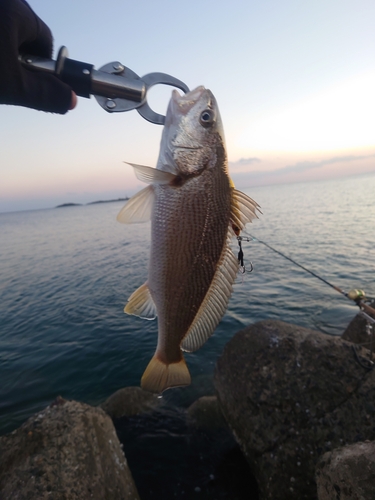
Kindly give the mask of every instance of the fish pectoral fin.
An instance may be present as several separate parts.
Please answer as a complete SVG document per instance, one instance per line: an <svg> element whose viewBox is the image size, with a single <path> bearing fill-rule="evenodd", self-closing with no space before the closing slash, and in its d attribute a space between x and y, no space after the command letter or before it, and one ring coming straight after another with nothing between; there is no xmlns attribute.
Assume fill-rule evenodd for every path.
<svg viewBox="0 0 375 500"><path fill-rule="evenodd" d="M121 210L117 216L117 221L123 223L127 224L147 222L151 219L152 210L155 196L153 186L148 186L139 192L128 200L125 206Z"/></svg>
<svg viewBox="0 0 375 500"><path fill-rule="evenodd" d="M136 176L140 181L150 184L167 184L171 182L176 177L174 174L158 169L146 166L130 163L126 162L134 168Z"/></svg>
<svg viewBox="0 0 375 500"><path fill-rule="evenodd" d="M151 320L155 319L157 315L156 307L151 295L147 282L142 285L129 297L128 302L124 309L124 312L130 315L135 315L140 317L144 319Z"/></svg>
<svg viewBox="0 0 375 500"><path fill-rule="evenodd" d="M157 357L156 353L149 363L141 379L141 388L147 391L160 394L165 390L169 388L188 385L191 383L191 377L185 361L183 357L179 362L175 363L166 364Z"/></svg>
<svg viewBox="0 0 375 500"><path fill-rule="evenodd" d="M258 218L257 212L262 213L258 204L248 196L240 191L236 190L233 186L232 196L231 215L231 224L232 228L236 227L240 230L243 230L246 224L251 222L253 219Z"/></svg>
<svg viewBox="0 0 375 500"><path fill-rule="evenodd" d="M215 274L209 289L189 329L180 346L182 350L189 352L197 351L207 340L212 334L226 310L232 291L233 286L238 270L238 261L231 250L228 244L229 238L227 238L227 242L223 251Z"/></svg>

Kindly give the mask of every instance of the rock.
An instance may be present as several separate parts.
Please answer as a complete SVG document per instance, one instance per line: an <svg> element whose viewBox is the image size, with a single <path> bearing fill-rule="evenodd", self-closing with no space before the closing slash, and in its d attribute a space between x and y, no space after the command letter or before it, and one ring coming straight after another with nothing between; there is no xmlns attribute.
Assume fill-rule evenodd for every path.
<svg viewBox="0 0 375 500"><path fill-rule="evenodd" d="M237 333L226 346L215 368L214 382L223 413L242 449L258 482L261 499L316 499L315 468L319 455L345 444L375 438L375 371L366 370L357 360L366 363L367 350L344 341L315 331L281 322L268 320L257 323Z"/></svg>
<svg viewBox="0 0 375 500"><path fill-rule="evenodd" d="M358 344L360 344L370 349L371 341L373 344L373 350L375 350L375 324L373 324L372 329L372 335L369 335L366 330L367 321L362 315L358 313L351 321L342 335L342 339ZM369 305L375 309L375 301Z"/></svg>
<svg viewBox="0 0 375 500"><path fill-rule="evenodd" d="M5 500L41 500L45 499L64 500L104 500L140 500L111 419L100 408L94 408L82 403L59 398L39 414L34 415L19 428L11 433L0 438L0 499Z"/></svg>
<svg viewBox="0 0 375 500"><path fill-rule="evenodd" d="M334 499L347 500L372 500L375 496L375 441L371 442L357 443L325 453L320 459L317 467L316 478L318 490L318 496L319 500L330 500Z"/></svg>
<svg viewBox="0 0 375 500"><path fill-rule="evenodd" d="M216 429L227 428L227 424L224 418L216 396L203 396L196 401L189 407L187 411L189 419L189 422L198 428L205 429Z"/></svg>
<svg viewBox="0 0 375 500"><path fill-rule="evenodd" d="M145 391L139 387L126 387L117 391L108 398L105 402L100 405L103 410L112 418L131 417L154 409L160 405L160 398L156 395L149 392Z"/></svg>

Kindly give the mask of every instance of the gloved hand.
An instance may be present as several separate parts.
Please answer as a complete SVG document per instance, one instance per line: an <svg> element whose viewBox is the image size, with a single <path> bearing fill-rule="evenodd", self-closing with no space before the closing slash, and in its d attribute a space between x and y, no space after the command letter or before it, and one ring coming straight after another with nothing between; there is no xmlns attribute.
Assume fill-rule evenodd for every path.
<svg viewBox="0 0 375 500"><path fill-rule="evenodd" d="M40 110L63 114L75 107L77 100L76 94L69 87L54 76L29 70L23 67L17 58L21 52L46 58L52 58L53 41L51 31L42 20L38 17L24 0L0 0L0 103L23 106Z"/></svg>

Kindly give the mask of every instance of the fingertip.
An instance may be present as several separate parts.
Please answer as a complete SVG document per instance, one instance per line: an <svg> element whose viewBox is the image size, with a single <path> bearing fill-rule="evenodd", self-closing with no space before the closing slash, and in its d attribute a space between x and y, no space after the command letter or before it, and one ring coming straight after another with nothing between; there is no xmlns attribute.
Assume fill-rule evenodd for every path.
<svg viewBox="0 0 375 500"><path fill-rule="evenodd" d="M69 110L73 110L76 107L77 103L77 96L75 92L73 90L71 93L71 103L69 109Z"/></svg>

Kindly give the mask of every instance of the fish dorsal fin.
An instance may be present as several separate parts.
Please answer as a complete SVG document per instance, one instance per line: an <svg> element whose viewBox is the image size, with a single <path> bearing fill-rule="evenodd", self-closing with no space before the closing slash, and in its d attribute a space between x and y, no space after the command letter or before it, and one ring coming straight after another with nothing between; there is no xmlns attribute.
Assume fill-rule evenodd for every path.
<svg viewBox="0 0 375 500"><path fill-rule="evenodd" d="M135 173L137 178L141 181L150 184L167 184L171 182L175 177L175 175L169 172L154 168L142 165L135 164L126 162L127 163L134 168Z"/></svg>
<svg viewBox="0 0 375 500"><path fill-rule="evenodd" d="M147 282L142 285L129 297L128 302L124 309L125 313L138 316L144 319L151 320L155 319L157 315L156 307L149 290Z"/></svg>
<svg viewBox="0 0 375 500"><path fill-rule="evenodd" d="M222 253L218 266L209 289L188 331L181 344L181 347L184 351L191 352L198 350L209 338L220 321L227 307L232 292L232 288L239 266L238 261L229 247L229 240L227 237L227 241Z"/></svg>
<svg viewBox="0 0 375 500"><path fill-rule="evenodd" d="M152 184L143 189L131 198L121 210L117 216L117 221L127 224L147 222L151 219L152 210L154 201L154 190Z"/></svg>
<svg viewBox="0 0 375 500"><path fill-rule="evenodd" d="M237 226L239 230L243 230L246 224L251 222L253 219L258 218L256 211L261 213L259 205L247 195L233 188L232 195L231 219L232 225Z"/></svg>

